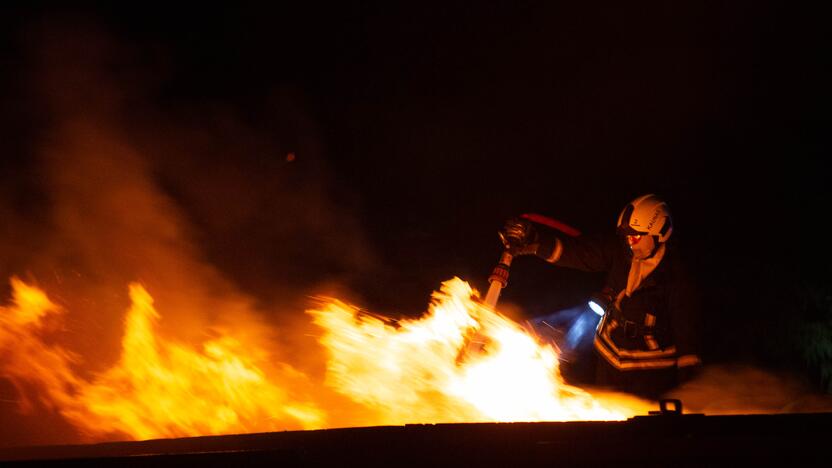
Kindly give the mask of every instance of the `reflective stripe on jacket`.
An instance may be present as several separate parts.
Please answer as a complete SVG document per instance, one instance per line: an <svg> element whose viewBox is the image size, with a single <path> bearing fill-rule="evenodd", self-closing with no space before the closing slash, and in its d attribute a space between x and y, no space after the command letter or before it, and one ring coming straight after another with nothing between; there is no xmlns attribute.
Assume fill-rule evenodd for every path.
<svg viewBox="0 0 832 468"><path fill-rule="evenodd" d="M668 368L680 364L677 360L679 356L696 359L698 334L698 309L693 287L681 264L679 257L671 242L667 242L665 256L656 267L628 297L625 292L631 261L628 245L618 236L602 237L579 236L574 238L556 237L552 234L546 239L557 244L551 251L558 251L559 255L548 260L556 265L591 272L607 272L605 286L616 300L597 328L594 344L596 351L615 368L623 371Z"/></svg>

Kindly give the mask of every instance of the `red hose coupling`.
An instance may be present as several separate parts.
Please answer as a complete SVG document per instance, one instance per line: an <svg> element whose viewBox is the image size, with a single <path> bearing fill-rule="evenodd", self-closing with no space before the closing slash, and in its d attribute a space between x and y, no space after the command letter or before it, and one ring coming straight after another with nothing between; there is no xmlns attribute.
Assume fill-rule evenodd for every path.
<svg viewBox="0 0 832 468"><path fill-rule="evenodd" d="M498 281L503 288L507 285L509 274L509 266L503 263L499 263L494 269L491 274L489 278L489 282L493 282Z"/></svg>

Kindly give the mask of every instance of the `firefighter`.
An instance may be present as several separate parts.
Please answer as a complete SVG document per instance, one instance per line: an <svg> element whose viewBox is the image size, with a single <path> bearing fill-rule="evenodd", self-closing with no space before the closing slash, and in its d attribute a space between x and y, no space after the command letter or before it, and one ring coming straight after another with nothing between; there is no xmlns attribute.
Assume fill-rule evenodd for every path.
<svg viewBox="0 0 832 468"><path fill-rule="evenodd" d="M506 222L500 234L513 256L534 255L554 265L590 272L606 272L605 284L600 294L593 295L595 304L601 304L603 315L595 333L593 346L598 356L594 383L650 398L656 398L690 377L701 364L697 354L698 320L696 300L690 280L685 273L678 254L670 240L674 228L667 204L652 193L637 198L626 205L618 217L617 234L604 237L568 236L521 218L512 218Z"/></svg>

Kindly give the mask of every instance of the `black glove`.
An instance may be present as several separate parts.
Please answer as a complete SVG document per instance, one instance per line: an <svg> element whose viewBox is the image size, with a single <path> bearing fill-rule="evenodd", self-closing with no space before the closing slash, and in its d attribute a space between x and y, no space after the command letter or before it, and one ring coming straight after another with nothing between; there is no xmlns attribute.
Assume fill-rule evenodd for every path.
<svg viewBox="0 0 832 468"><path fill-rule="evenodd" d="M498 233L505 247L513 256L528 255L532 255L536 254L539 246L538 239L538 234L532 222L521 218L510 218L505 223L502 229Z"/></svg>

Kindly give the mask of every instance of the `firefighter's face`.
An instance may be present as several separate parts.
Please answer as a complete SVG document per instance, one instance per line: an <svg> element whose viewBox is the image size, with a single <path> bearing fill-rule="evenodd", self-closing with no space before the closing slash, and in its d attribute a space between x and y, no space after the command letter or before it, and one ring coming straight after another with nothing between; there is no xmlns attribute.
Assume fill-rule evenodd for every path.
<svg viewBox="0 0 832 468"><path fill-rule="evenodd" d="M650 256L655 246L653 237L649 235L626 235L626 241L635 259L644 259Z"/></svg>

